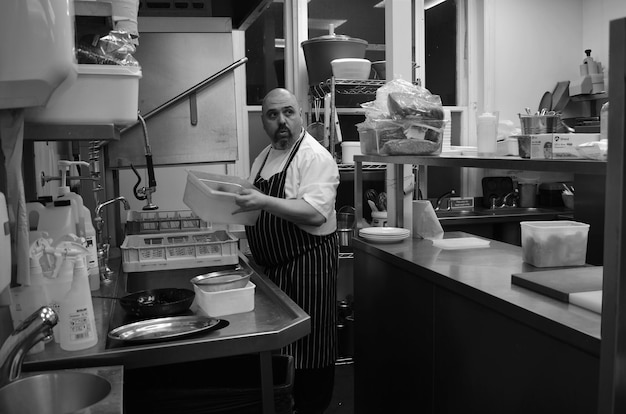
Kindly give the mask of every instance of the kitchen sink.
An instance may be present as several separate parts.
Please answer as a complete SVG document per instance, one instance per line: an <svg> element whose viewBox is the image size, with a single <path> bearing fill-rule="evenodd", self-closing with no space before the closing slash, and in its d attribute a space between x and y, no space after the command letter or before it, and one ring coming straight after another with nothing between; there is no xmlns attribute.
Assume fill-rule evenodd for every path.
<svg viewBox="0 0 626 414"><path fill-rule="evenodd" d="M0 413L31 413L48 414L84 412L89 412L87 408L101 401L111 393L112 386L108 380L96 374L74 371L60 371L56 372L47 372L21 378L8 384L0 389Z"/></svg>
<svg viewBox="0 0 626 414"><path fill-rule="evenodd" d="M459 219L476 218L499 217L539 216L557 216L555 215L565 212L553 209L533 207L502 207L504 208L490 209L460 210L442 210L436 211L437 217L441 219Z"/></svg>

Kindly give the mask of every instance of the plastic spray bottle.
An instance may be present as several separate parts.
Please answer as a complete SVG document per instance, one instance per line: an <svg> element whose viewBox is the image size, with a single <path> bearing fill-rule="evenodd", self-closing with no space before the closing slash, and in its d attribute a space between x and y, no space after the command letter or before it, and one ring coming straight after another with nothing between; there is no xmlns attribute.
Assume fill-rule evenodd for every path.
<svg viewBox="0 0 626 414"><path fill-rule="evenodd" d="M75 225L75 229L74 233L81 237L85 237L84 206L82 196L71 191L67 181L67 176L72 165L78 165L89 166L89 163L82 161L77 161L59 160L58 164L61 178L57 200L62 200L67 199L71 201L72 208Z"/></svg>
<svg viewBox="0 0 626 414"><path fill-rule="evenodd" d="M68 258L73 259L73 278L70 289L65 296L61 304L59 323L60 324L61 348L67 351L73 351L85 349L96 345L98 341L93 304L89 284L89 277L87 269L86 260L87 249L84 246L75 244L72 249L68 251Z"/></svg>

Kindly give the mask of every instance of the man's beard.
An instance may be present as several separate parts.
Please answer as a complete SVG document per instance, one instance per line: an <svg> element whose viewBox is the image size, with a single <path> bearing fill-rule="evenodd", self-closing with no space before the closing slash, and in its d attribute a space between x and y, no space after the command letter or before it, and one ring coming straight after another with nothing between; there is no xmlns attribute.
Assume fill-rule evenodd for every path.
<svg viewBox="0 0 626 414"><path fill-rule="evenodd" d="M288 128L279 128L274 135L274 148L282 150L290 147L293 142L293 136L291 132Z"/></svg>

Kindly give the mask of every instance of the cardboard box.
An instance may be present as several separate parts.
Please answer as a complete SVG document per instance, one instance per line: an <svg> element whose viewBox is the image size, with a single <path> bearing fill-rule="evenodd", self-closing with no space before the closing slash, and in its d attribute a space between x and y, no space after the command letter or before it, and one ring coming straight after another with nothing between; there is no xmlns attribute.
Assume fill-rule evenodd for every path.
<svg viewBox="0 0 626 414"><path fill-rule="evenodd" d="M530 159L552 159L553 134L538 134L530 135L531 139Z"/></svg>
<svg viewBox="0 0 626 414"><path fill-rule="evenodd" d="M600 133L558 133L553 135L552 154L552 159L578 159L583 158L579 153L577 149L578 145L588 142L600 141Z"/></svg>

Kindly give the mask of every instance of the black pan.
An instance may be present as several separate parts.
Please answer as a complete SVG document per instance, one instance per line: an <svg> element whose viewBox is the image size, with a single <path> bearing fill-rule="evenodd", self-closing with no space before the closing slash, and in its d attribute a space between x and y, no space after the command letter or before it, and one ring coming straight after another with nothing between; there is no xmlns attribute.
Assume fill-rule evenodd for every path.
<svg viewBox="0 0 626 414"><path fill-rule="evenodd" d="M195 297L195 292L189 289L169 288L156 289L140 291L122 297L119 301L123 309L130 314L139 317L160 317L182 313L189 309Z"/></svg>

